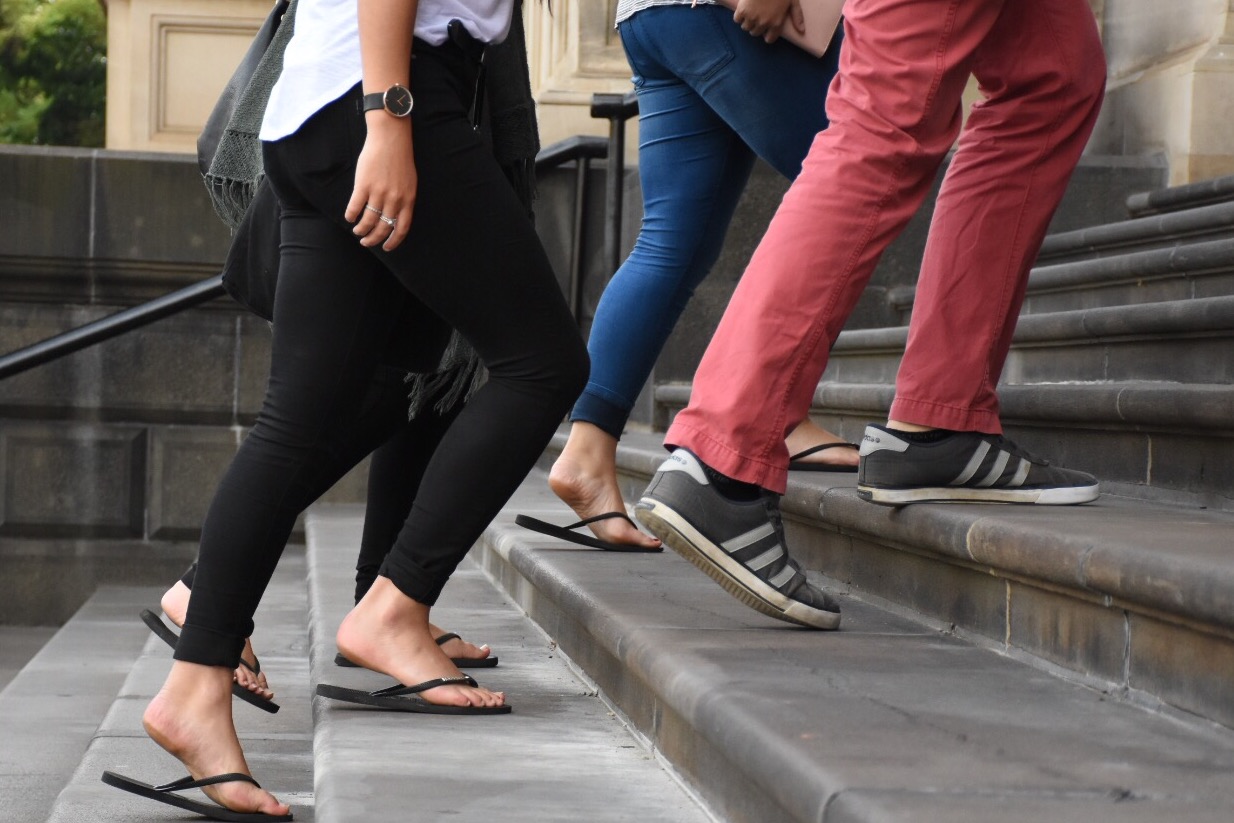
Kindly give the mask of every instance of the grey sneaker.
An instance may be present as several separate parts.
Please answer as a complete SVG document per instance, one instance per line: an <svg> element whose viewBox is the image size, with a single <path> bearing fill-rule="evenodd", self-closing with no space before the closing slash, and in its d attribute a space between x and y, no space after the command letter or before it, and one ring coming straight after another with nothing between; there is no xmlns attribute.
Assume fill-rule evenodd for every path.
<svg viewBox="0 0 1234 823"><path fill-rule="evenodd" d="M830 596L806 581L805 575L787 553L777 496L765 490L758 500L738 503L723 497L709 481L702 463L686 449L676 449L659 469L635 509L635 517L673 549L704 571L738 600L763 613L785 621L817 629L836 629L840 622L840 607Z"/></svg>
<svg viewBox="0 0 1234 823"><path fill-rule="evenodd" d="M1067 505L1092 501L1098 497L1098 481L1090 474L1052 466L1046 461L1029 454L1002 436L970 432L955 432L934 442L924 443L907 441L881 425L868 425L862 442L857 494L865 500L886 505L897 505L926 501L967 501Z"/></svg>

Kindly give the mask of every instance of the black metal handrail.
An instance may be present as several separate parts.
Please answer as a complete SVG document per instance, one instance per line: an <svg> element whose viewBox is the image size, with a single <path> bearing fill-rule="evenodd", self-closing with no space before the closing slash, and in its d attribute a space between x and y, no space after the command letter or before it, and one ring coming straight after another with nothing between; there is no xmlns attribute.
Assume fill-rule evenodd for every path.
<svg viewBox="0 0 1234 823"><path fill-rule="evenodd" d="M67 355L87 347L217 298L225 293L220 274L148 302L107 316L0 357L0 380Z"/></svg>
<svg viewBox="0 0 1234 823"><path fill-rule="evenodd" d="M568 138L543 149L536 157L536 172L542 172L569 162L578 161L574 220L570 267L570 306L577 317L580 305L582 264L581 241L589 161L593 159L615 158L615 163L609 162L606 203L616 205L616 223L612 211L607 215L606 246L615 271L618 260L616 246L620 231L621 175L623 171L624 121L638 112L632 93L627 95L594 95L592 107L593 116L610 118L610 138L582 135ZM107 316L0 357L0 380L9 377L207 302L225 294L220 274L148 302ZM613 165L619 166L614 176Z"/></svg>

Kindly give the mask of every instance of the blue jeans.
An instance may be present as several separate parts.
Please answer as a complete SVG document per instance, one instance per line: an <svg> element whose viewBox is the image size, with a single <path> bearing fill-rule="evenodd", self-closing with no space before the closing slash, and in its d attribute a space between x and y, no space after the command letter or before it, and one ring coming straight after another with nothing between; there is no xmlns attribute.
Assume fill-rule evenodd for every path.
<svg viewBox="0 0 1234 823"><path fill-rule="evenodd" d="M716 261L729 223L757 155L790 179L795 178L815 135L826 127L825 103L827 88L838 67L839 34L825 57L816 59L783 40L771 45L742 31L722 6L655 6L638 12L619 26L639 102L639 164L644 216L634 249L607 286L598 305L588 344L592 365L590 380L571 413L571 420L588 422L619 438L630 411L668 337L694 291Z"/></svg>

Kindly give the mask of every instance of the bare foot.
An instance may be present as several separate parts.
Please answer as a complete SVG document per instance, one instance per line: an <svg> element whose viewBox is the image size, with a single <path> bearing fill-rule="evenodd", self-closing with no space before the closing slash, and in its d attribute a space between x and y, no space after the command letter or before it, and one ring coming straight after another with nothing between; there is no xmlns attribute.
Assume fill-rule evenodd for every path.
<svg viewBox="0 0 1234 823"><path fill-rule="evenodd" d="M454 638L439 646L448 658L472 660L486 659L491 653L490 647L486 644L478 646L460 638ZM434 640L450 632L430 623L429 628L430 633Z"/></svg>
<svg viewBox="0 0 1234 823"><path fill-rule="evenodd" d="M572 426L566 447L550 469L549 486L558 497L573 509L581 520L609 512L626 512L625 505L617 481L615 459L617 440L591 423L575 422ZM625 518L613 518L589 525L596 537L614 543L632 545L651 549L661 546L660 540L639 530Z"/></svg>
<svg viewBox="0 0 1234 823"><path fill-rule="evenodd" d="M793 455L815 446L833 443L846 443L843 439L816 425L807 417L789 434L785 441L789 454ZM816 463L820 465L841 466L857 466L859 461L859 450L854 448L829 449L801 459L802 463Z"/></svg>
<svg viewBox="0 0 1234 823"><path fill-rule="evenodd" d="M239 666L234 670L234 680L248 690L267 700L273 699L274 693L269 687L264 672L258 673L253 671L257 666L257 658L251 644L251 639L246 638L240 658L248 664ZM162 597L161 606L164 612L177 627L182 627L186 616L191 590L179 579Z"/></svg>
<svg viewBox="0 0 1234 823"><path fill-rule="evenodd" d="M143 717L145 730L154 741L183 763L194 780L234 772L251 775L232 721L231 674L225 668L175 661L166 682L147 708ZM215 802L233 811L286 815L291 809L265 790L242 781L205 787L203 791Z"/></svg>
<svg viewBox="0 0 1234 823"><path fill-rule="evenodd" d="M412 685L438 678L460 677L461 673L434 639L428 619L430 608L405 596L387 577L379 577L369 591L342 622L337 634L337 647L344 656L363 667L390 675L403 685ZM491 707L504 705L504 693L478 687L448 685L428 689L418 695L426 701L437 705Z"/></svg>

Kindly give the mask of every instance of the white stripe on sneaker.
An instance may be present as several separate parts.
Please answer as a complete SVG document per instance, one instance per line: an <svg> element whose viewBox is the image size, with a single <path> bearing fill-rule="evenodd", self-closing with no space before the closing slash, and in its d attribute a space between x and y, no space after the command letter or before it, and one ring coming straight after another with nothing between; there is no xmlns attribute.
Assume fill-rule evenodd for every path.
<svg viewBox="0 0 1234 823"><path fill-rule="evenodd" d="M1023 486L1031 469L1032 463L1024 458L1020 458L1020 462L1016 473L1010 481L1007 485L1017 487Z"/></svg>
<svg viewBox="0 0 1234 823"><path fill-rule="evenodd" d="M769 536L774 535L774 529L770 523L764 523L754 529L730 539L720 544L722 549L730 555L734 554L747 547Z"/></svg>
<svg viewBox="0 0 1234 823"><path fill-rule="evenodd" d="M783 547L778 544L763 553L743 564L751 570L757 572L773 563L785 554Z"/></svg>
<svg viewBox="0 0 1234 823"><path fill-rule="evenodd" d="M975 485L979 487L989 487L994 485L1001 477L1011 457L1011 453L1001 450L998 453L993 466L987 474L979 481Z"/></svg>
<svg viewBox="0 0 1234 823"><path fill-rule="evenodd" d="M767 583L774 588L779 590L791 580L796 572L791 564L787 564L780 572L768 579Z"/></svg>
<svg viewBox="0 0 1234 823"><path fill-rule="evenodd" d="M981 441L963 471L947 485L964 485L977 472L990 448L989 442Z"/></svg>

